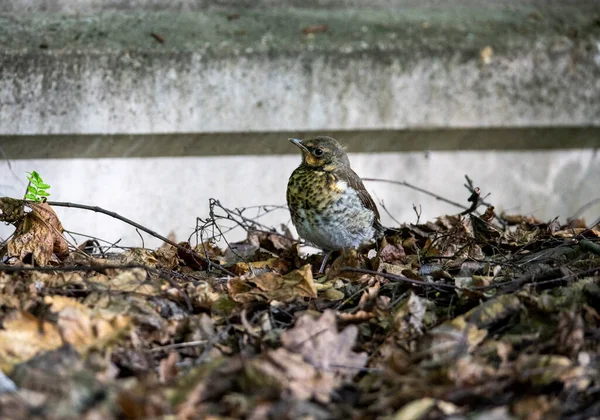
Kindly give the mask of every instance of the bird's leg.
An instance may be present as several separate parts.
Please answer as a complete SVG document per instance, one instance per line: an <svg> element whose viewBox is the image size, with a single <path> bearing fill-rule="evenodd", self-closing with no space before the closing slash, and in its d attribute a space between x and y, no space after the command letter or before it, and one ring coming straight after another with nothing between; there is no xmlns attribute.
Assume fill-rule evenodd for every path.
<svg viewBox="0 0 600 420"><path fill-rule="evenodd" d="M334 251L330 251L326 252L322 263L319 270L318 274L323 274L327 263L328 259L333 252Z"/></svg>

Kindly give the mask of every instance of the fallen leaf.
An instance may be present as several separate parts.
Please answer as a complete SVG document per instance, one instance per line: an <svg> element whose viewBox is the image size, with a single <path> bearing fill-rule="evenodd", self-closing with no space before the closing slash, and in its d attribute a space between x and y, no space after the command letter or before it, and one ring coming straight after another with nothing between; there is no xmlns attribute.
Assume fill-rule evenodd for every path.
<svg viewBox="0 0 600 420"><path fill-rule="evenodd" d="M321 371L303 359L302 355L287 350L283 348L279 348L253 361L251 365L254 371L250 374L247 370L246 374L252 376L251 383L258 387L265 387L265 379L276 383L282 389L287 390L295 398L302 400L313 398L323 403L329 402L331 392L339 383L333 372Z"/></svg>
<svg viewBox="0 0 600 420"><path fill-rule="evenodd" d="M179 265L180 261L178 255L178 250L173 246L169 244L164 244L152 253L156 260L158 266L164 269L169 270L173 270Z"/></svg>
<svg viewBox="0 0 600 420"><path fill-rule="evenodd" d="M379 255L382 261L386 263L403 263L406 256L405 252L401 245L396 245L386 244L380 251Z"/></svg>
<svg viewBox="0 0 600 420"><path fill-rule="evenodd" d="M244 262L236 262L233 266L229 267L229 271L239 276L250 273L254 273L256 275L272 271L282 274L288 272L291 267L290 262L280 258L272 258L264 261Z"/></svg>
<svg viewBox="0 0 600 420"><path fill-rule="evenodd" d="M15 224L22 220L25 216L24 206L22 200L15 199L7 197L0 197L0 221L8 223Z"/></svg>
<svg viewBox="0 0 600 420"><path fill-rule="evenodd" d="M86 283L91 287L97 290L107 290L123 292L132 292L140 294L153 296L160 294L163 287L166 283L162 280L158 279L152 279L147 275L147 271L141 268L115 270L117 274L113 276L102 275L97 275L88 279Z"/></svg>
<svg viewBox="0 0 600 420"><path fill-rule="evenodd" d="M407 338L416 333L420 335L427 327L436 323L436 315L430 311L434 306L432 302L424 298L419 297L415 293L411 292L410 296L400 307L397 311L394 317L394 322L397 332L400 334L401 338ZM429 309L429 319L426 319L426 314Z"/></svg>
<svg viewBox="0 0 600 420"><path fill-rule="evenodd" d="M236 302L245 303L255 301L271 301L290 302L300 298L317 298L317 292L312 275L312 268L309 263L301 268L293 271L283 276L277 273L270 272L261 274L254 277L249 277L243 276L229 279L227 283L227 288L229 296Z"/></svg>
<svg viewBox="0 0 600 420"><path fill-rule="evenodd" d="M161 383L168 383L173 381L177 377L178 371L177 364L180 359L178 353L172 350L166 358L161 359L159 366L159 377Z"/></svg>
<svg viewBox="0 0 600 420"><path fill-rule="evenodd" d="M21 261L25 261L27 257L31 255L36 265L41 266L47 266L54 254L59 259L63 259L67 258L69 254L68 243L62 235L64 230L57 216L51 207L46 203L30 203L31 208L31 212L27 213L18 223L12 237L7 241L8 257L16 257Z"/></svg>
<svg viewBox="0 0 600 420"><path fill-rule="evenodd" d="M329 288L319 294L319 296L331 301L335 301L339 300L344 299L345 296L344 293L339 290L333 288Z"/></svg>
<svg viewBox="0 0 600 420"><path fill-rule="evenodd" d="M426 417L432 409L435 408L436 400L432 398L426 397L416 400L412 401L404 406L393 415L393 420L419 420Z"/></svg>
<svg viewBox="0 0 600 420"><path fill-rule="evenodd" d="M474 324L479 328L487 328L505 319L514 315L523 309L523 307L518 297L514 295L503 295L496 298L491 299L474 308L467 312L464 316L467 321Z"/></svg>
<svg viewBox="0 0 600 420"><path fill-rule="evenodd" d="M327 25L323 24L319 24L315 25L311 25L304 28L303 31L306 34L311 34L324 32L328 29Z"/></svg>
<svg viewBox="0 0 600 420"><path fill-rule="evenodd" d="M50 305L50 310L57 315L57 327L65 342L69 343L81 353L94 346L105 343L117 337L130 323L130 319L123 315L116 315L107 311L99 310L93 310L74 299L62 296L47 296L44 300L46 304Z"/></svg>
<svg viewBox="0 0 600 420"><path fill-rule="evenodd" d="M585 326L583 318L580 313L573 311L565 311L560 314L557 328L558 332L557 352L570 357L575 357L583 347L585 333L584 328Z"/></svg>
<svg viewBox="0 0 600 420"><path fill-rule="evenodd" d="M331 310L326 310L317 320L308 314L302 315L296 322L293 328L284 332L281 338L283 346L289 350L303 355L304 359L313 366L319 369L336 371L341 374L353 375L366 364L367 357L366 353L355 353L352 349L358 333L357 327L353 325L348 326L342 331L338 333L335 312Z"/></svg>
<svg viewBox="0 0 600 420"><path fill-rule="evenodd" d="M150 250L142 248L133 248L127 250L118 256L122 264L139 264L150 267L157 267L158 261L154 254L154 252Z"/></svg>
<svg viewBox="0 0 600 420"><path fill-rule="evenodd" d="M487 335L487 331L479 328L475 325L466 321L464 316L459 316L435 327L429 331L419 339L417 351L413 355L414 360L424 360L423 365L430 367L444 365L451 363L473 352L476 347L484 340Z"/></svg>
<svg viewBox="0 0 600 420"><path fill-rule="evenodd" d="M556 403L556 400L550 402L547 396L541 395L543 396L532 396L526 397L516 402L513 406L513 413L519 418L530 420L545 420L556 419L560 418L556 414L559 408Z"/></svg>
<svg viewBox="0 0 600 420"><path fill-rule="evenodd" d="M49 322L39 320L28 314L19 312L9 319L5 319L3 323L3 329L0 330L0 368L5 372L9 372L15 364L24 362L41 352L52 350L60 347L63 343L57 326Z"/></svg>

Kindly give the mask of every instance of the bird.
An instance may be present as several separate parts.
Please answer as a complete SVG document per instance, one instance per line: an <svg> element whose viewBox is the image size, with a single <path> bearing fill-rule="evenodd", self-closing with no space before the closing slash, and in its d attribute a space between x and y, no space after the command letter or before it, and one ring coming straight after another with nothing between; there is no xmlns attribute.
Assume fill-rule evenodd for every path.
<svg viewBox="0 0 600 420"><path fill-rule="evenodd" d="M383 234L385 230L381 223L377 206L358 175L352 169L347 155L341 144L334 137L318 136L304 140L293 138L288 139L301 150L302 156L301 164L292 172L288 182L286 196L292 222L301 238L323 250L325 255L318 274L323 273L328 259L332 252L357 247Z"/></svg>

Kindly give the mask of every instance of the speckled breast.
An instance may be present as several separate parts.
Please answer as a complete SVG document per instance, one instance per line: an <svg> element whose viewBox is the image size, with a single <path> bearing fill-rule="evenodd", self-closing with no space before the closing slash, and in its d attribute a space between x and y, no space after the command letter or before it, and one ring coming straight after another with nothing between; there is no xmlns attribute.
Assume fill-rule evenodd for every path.
<svg viewBox="0 0 600 420"><path fill-rule="evenodd" d="M324 250L335 250L359 246L360 244L373 238L375 231L373 225L375 214L363 205L355 190L345 182L336 178L335 173L299 167L292 174L288 183L287 200L293 222L300 236L309 242Z"/></svg>

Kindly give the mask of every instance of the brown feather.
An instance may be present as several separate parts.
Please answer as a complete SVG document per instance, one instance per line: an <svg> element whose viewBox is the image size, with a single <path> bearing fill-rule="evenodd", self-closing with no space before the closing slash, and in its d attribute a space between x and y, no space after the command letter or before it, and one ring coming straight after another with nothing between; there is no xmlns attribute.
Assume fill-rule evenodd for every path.
<svg viewBox="0 0 600 420"><path fill-rule="evenodd" d="M380 215L373 199L365 187L359 176L349 167L342 167L334 173L339 180L347 182L348 186L355 190L362 204L373 212L375 216L373 224L377 230L382 231L383 227L380 222Z"/></svg>

